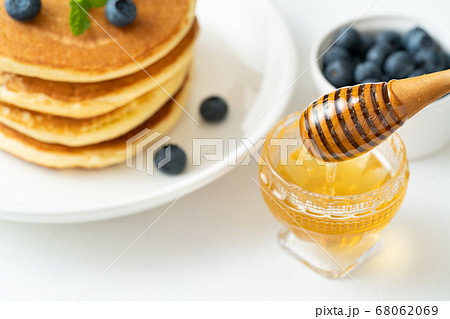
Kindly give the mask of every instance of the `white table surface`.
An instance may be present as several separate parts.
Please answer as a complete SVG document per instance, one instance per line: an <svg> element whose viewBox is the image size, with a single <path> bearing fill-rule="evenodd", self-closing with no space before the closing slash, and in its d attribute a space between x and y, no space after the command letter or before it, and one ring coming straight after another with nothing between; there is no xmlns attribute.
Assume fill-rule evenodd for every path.
<svg viewBox="0 0 450 319"><path fill-rule="evenodd" d="M181 199L82 297L87 300L208 299L233 299L359 300L369 298L352 279L327 280L320 277L289 256L278 247L275 238L280 227L270 214L263 202L258 187L252 180L257 175L257 166L253 163L245 167L239 167L226 176L202 189ZM0 221L0 299L51 300L75 299L84 292L169 205L143 213L113 220L73 225L42 225ZM354 272L353 276L375 300L409 299L428 300L450 300L450 147L433 157L411 163L411 178L405 202L399 213L383 233L384 247L371 261ZM276 0L276 4L281 10L290 24L296 38L300 61L299 75L308 68L309 47L317 34L333 23L333 19L359 15L371 5L374 1ZM379 0L366 14L405 9L415 14L432 15L437 19L447 18L450 8L448 1L432 1L434 8L428 8L429 1L398 1ZM289 113L308 104L314 98L309 71L299 80Z"/></svg>

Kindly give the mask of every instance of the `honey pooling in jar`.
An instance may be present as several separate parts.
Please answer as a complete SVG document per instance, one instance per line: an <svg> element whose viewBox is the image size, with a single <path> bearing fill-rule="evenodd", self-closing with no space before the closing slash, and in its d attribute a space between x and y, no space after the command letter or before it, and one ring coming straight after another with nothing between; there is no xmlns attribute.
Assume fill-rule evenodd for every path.
<svg viewBox="0 0 450 319"><path fill-rule="evenodd" d="M287 165L278 164L277 171L281 176L292 183L312 192L326 195L337 196L345 196L361 194L376 189L385 183L391 176L391 170L383 164L377 156L372 153L368 153L354 159L342 162L334 163L327 163L313 158L306 153L302 147L290 153L288 158Z"/></svg>

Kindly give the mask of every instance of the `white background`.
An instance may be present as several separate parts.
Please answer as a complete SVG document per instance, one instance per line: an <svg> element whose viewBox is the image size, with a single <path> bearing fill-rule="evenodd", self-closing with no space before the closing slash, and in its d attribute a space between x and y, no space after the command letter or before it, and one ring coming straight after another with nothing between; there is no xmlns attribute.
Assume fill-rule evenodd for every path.
<svg viewBox="0 0 450 319"><path fill-rule="evenodd" d="M257 166L253 163L246 167L239 167L225 177L177 202L134 247L130 250L84 295L83 299L234 299L358 300L369 298L353 280L347 279L331 281L321 278L280 250L275 241L279 225L271 216L263 202L258 187L251 179L257 177ZM67 225L43 225L0 222L0 299L75 299L93 283L122 253L169 205L136 215L102 222ZM353 273L354 277L375 300L405 299L436 300L450 300L450 147L433 157L411 163L411 179L405 202L397 216L383 233L384 249L368 263ZM309 67L309 49L316 36L340 19L359 15L371 5L374 1L276 0L275 2L291 25L298 49L300 62L299 75ZM447 1L405 1L379 0L367 14L404 10L414 15L431 16L435 19L448 19L450 7ZM315 97L309 71L299 80L289 112L301 109Z"/></svg>

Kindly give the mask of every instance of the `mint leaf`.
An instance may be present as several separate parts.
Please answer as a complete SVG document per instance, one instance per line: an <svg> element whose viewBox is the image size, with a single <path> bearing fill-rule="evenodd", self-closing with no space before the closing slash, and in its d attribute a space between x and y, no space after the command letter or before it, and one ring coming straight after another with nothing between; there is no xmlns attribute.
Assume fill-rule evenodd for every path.
<svg viewBox="0 0 450 319"><path fill-rule="evenodd" d="M91 2L88 0L70 0L70 4L71 10L69 16L69 22L72 33L76 36L84 33L88 29L90 28L90 21L87 12L91 7Z"/></svg>
<svg viewBox="0 0 450 319"><path fill-rule="evenodd" d="M90 22L88 12L91 8L97 8L105 6L108 0L70 0L70 7L71 9L69 17L69 22L72 33L76 36L84 33L88 29L90 28Z"/></svg>
<svg viewBox="0 0 450 319"><path fill-rule="evenodd" d="M108 0L90 0L90 2L91 6L97 8L105 6Z"/></svg>

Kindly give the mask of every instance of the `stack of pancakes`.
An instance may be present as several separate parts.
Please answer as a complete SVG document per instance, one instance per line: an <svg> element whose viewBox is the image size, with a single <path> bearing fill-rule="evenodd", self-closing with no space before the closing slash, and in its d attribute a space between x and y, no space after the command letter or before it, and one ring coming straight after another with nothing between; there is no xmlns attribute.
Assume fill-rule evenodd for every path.
<svg viewBox="0 0 450 319"><path fill-rule="evenodd" d="M2 3L0 7L0 102L0 149L33 163L49 167L62 168L74 167L97 168L124 162L126 158L126 141L145 129L166 133L178 120L182 112L180 105L185 104L188 88L188 76L193 56L193 47L198 29L194 14L195 0L134 0L137 8L137 19L127 28L117 28L110 24L105 17L103 8L91 10L91 28L80 36L73 36L69 27L69 1L53 0L43 0L40 14L31 22L18 22L8 16Z"/></svg>

